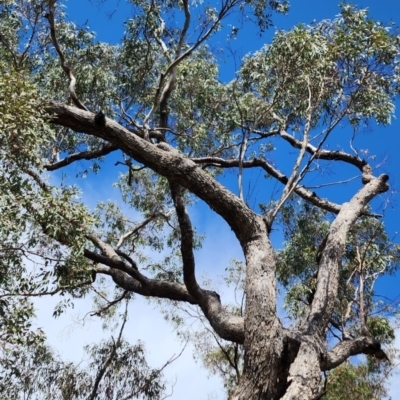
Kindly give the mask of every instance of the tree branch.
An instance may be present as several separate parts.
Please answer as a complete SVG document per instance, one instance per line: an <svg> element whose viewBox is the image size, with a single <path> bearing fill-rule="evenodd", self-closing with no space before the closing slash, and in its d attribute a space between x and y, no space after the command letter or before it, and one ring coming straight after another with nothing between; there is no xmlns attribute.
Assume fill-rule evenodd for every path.
<svg viewBox="0 0 400 400"><path fill-rule="evenodd" d="M308 143L306 147L306 151L312 155L313 155L315 159L319 159L335 161L342 161L350 164L356 166L361 172L363 169L367 163L363 160L356 156L346 153L342 151L338 151L322 150ZM301 149L302 143L291 135L282 129L280 133L280 136L289 143L295 148Z"/></svg>
<svg viewBox="0 0 400 400"><path fill-rule="evenodd" d="M320 363L321 371L325 371L333 369L340 365L351 356L361 354L374 355L378 360L389 359L385 353L381 348L381 344L375 338L364 336L351 340L344 340L339 343L330 351L326 353L326 354Z"/></svg>
<svg viewBox="0 0 400 400"><path fill-rule="evenodd" d="M320 198L313 192L301 186L297 186L294 190L295 193L305 200L324 210L337 214L340 210L341 206L325 199ZM288 178L265 160L260 158L256 158L248 161L243 161L243 168L249 168L260 167L273 177L283 184L286 185ZM240 162L236 159L228 160L216 157L206 157L202 158L195 158L191 159L197 164L207 164L222 168L230 168L239 167Z"/></svg>
<svg viewBox="0 0 400 400"><path fill-rule="evenodd" d="M101 157L119 149L115 146L111 145L110 143L106 143L101 149L84 151L82 152L72 154L61 160L57 162L52 164L48 164L44 166L47 171L53 171L71 164L72 163L79 160L89 160Z"/></svg>
<svg viewBox="0 0 400 400"><path fill-rule="evenodd" d="M307 116L305 128L303 132L303 139L301 143L300 150L298 156L294 165L290 176L284 188L280 198L272 209L265 214L265 218L267 225L269 231L270 231L274 220L281 207L282 207L293 191L294 191L302 177L302 174L298 174L299 169L304 157L307 148L310 128L311 128L311 124L312 116L314 108L312 105L312 92L309 79L307 80L308 86L308 90L309 94L308 99Z"/></svg>
<svg viewBox="0 0 400 400"><path fill-rule="evenodd" d="M105 361L97 373L96 377L91 394L88 399L93 400L97 397L97 393L98 387L105 373L110 365L112 361L115 357L118 349L121 345L121 340L122 334L127 320L128 304L126 302L126 306L123 320L117 340L113 345L112 350L109 356Z"/></svg>
<svg viewBox="0 0 400 400"><path fill-rule="evenodd" d="M187 287L188 291L194 298L199 299L202 297L201 289L197 282L195 274L195 261L193 251L193 231L190 219L185 207L183 198L182 187L170 181L169 183L180 228L180 232L181 252L183 264L183 274L185 286Z"/></svg>
<svg viewBox="0 0 400 400"><path fill-rule="evenodd" d="M174 60L160 76L159 82L154 99L153 105L151 109L144 119L144 126L148 123L158 104L162 102L162 100L169 91L170 93L170 88L172 81L167 83L162 92L162 88L164 86L165 78L168 76L170 80L172 75L174 80L174 72L176 68L182 61L188 57L209 37L216 27L225 16L228 12L230 8L226 3L219 12L218 16L213 23L206 33L196 41L194 45L185 52L174 59ZM185 11L185 25L188 21L187 16Z"/></svg>
<svg viewBox="0 0 400 400"><path fill-rule="evenodd" d="M131 230L125 233L120 237L118 242L115 248L118 250L123 245L124 241L133 235L138 232L146 226L152 221L160 215L160 213L154 213L148 217L134 228Z"/></svg>
<svg viewBox="0 0 400 400"><path fill-rule="evenodd" d="M349 202L343 204L339 213L331 225L327 238L325 247L322 252L318 271L316 291L311 306L309 313L304 326L304 330L309 333L317 333L322 336L330 319L337 296L339 280L339 268L349 230L357 219L361 214L363 209L369 201L380 193L387 191L389 187L386 183L388 179L388 175L381 175L380 177L371 179L366 185L357 192Z"/></svg>
<svg viewBox="0 0 400 400"><path fill-rule="evenodd" d="M142 285L139 281L130 276L126 273L122 271L111 267L109 268L99 266L96 268L96 272L110 276L116 284L120 286L121 288L143 296L155 297L175 301L183 301L192 304L197 304L196 300L188 293L186 288L184 285L173 282L149 279L147 281L146 285Z"/></svg>
<svg viewBox="0 0 400 400"><path fill-rule="evenodd" d="M56 36L55 22L54 20L55 6L56 0L49 0L49 11L46 15L47 20L48 19L50 26L51 39L60 59L61 66L70 81L69 90L70 96L74 104L80 109L84 110L88 110L80 101L77 96L75 91L76 79L72 72L71 68L67 64L63 53L59 46Z"/></svg>
<svg viewBox="0 0 400 400"><path fill-rule="evenodd" d="M121 301L124 299L129 292L125 290L122 295L115 299L111 301L109 301L104 297L105 300L109 303L105 306L96 311L92 311L90 314L90 316L100 316L101 314L120 302ZM98 294L99 293L95 290L96 293Z"/></svg>
<svg viewBox="0 0 400 400"><path fill-rule="evenodd" d="M253 235L257 235L258 217L246 204L205 171L198 167L194 162L165 143L153 144L135 135L116 122L106 118L104 126L100 127L94 123L94 114L89 112L54 102L50 102L47 109L52 116L52 122L90 135L103 138L119 148L128 155L163 176L174 181L189 190L203 200L220 215L225 219L236 235L243 247L251 239Z"/></svg>

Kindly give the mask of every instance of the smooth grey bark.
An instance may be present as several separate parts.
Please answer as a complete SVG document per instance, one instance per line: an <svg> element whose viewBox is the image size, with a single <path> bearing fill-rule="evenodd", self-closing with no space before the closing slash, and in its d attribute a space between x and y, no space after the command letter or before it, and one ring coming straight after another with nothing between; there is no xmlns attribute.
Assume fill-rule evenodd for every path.
<svg viewBox="0 0 400 400"><path fill-rule="evenodd" d="M325 335L338 290L340 263L349 230L372 198L388 189L387 176L373 177L366 163L345 154L322 152L320 158L341 160L355 165L363 171L363 186L348 203L339 206L328 203L324 204L338 214L330 229L320 260L316 292L308 314L302 323L292 329L284 329L277 315L275 270L276 266L275 255L269 239L267 227L262 217L253 212L247 205L198 166L203 161L191 160L165 143L156 144L144 139L144 133L136 135L112 120L106 119L106 123L100 127L94 124L94 113L52 102L48 107L54 123L107 140L108 147L116 147L169 180L171 187L182 235L181 245L185 286L166 282L157 282L142 276L132 267L128 267L118 256L115 251L91 238L101 254L86 254L89 258L101 260L108 268L100 267L98 271L109 275L122 287L143 295L169 298L199 305L215 330L221 337L244 345L245 355L243 375L232 400L273 400L284 399L309 400L318 395L318 386L321 372L335 367L352 355L363 353L379 355L382 351L377 343L365 336L340 344L329 352L326 346ZM203 200L229 224L241 244L246 261L246 311L244 319L231 315L224 310L217 295L198 286L195 276L195 264L192 249L192 228L181 197L181 187L190 191ZM306 198L314 197L303 188L296 192ZM259 167L270 168L259 161ZM307 147L307 151L314 152L315 148ZM276 171L277 178L285 179ZM204 161L219 162L215 159Z"/></svg>

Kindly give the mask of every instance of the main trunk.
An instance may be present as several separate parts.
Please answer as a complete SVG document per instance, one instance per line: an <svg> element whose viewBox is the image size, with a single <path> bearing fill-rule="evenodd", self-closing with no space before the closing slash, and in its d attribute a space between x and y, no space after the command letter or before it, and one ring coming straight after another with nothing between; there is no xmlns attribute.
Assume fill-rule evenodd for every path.
<svg viewBox="0 0 400 400"><path fill-rule="evenodd" d="M246 303L244 351L245 349L244 370L240 382L231 400L276 400L285 398L292 379L293 362L296 358L300 349L300 343L290 338L281 323L277 315L276 300L276 280L275 273L276 265L275 254L270 242L266 231L262 228L254 240L249 241L245 251L247 269L246 284ZM311 398L310 394L316 387L315 379L309 394L305 398ZM293 398L290 394L288 398Z"/></svg>

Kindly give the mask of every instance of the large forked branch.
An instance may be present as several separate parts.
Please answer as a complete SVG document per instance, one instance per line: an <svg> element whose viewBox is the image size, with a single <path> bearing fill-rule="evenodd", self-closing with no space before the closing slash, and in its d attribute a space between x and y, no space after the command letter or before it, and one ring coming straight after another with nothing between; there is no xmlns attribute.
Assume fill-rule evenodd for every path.
<svg viewBox="0 0 400 400"><path fill-rule="evenodd" d="M184 203L183 188L171 181L170 182L171 192L177 214L181 235L181 252L183 264L183 273L185 285L191 295L195 298L211 325L220 336L224 339L227 337L225 332L228 326L237 326L240 332L243 321L241 318L238 319L225 311L222 307L218 293L203 289L197 284L195 273L195 260L193 252L193 245L194 235L192 225ZM245 339L243 334L242 339Z"/></svg>
<svg viewBox="0 0 400 400"><path fill-rule="evenodd" d="M194 296L187 290L187 286L172 282L148 278L142 274L132 260L92 233L86 233L86 238L99 250L101 254L88 249L83 250L85 257L96 263L106 265L108 269L101 266L94 267L94 271L111 276L115 283L124 289L141 295L187 302L200 306L212 326L221 338L238 343L244 343L244 321L242 317L231 315L223 309L218 294L214 292L200 289ZM192 251L192 235L190 221L187 214L181 215L181 227L183 232L191 235L185 237L183 251L186 275L190 275L192 267L194 275L194 257ZM49 188L35 173L30 174L38 183L42 190L49 192ZM178 195L176 204L179 212L185 209ZM69 245L69 237L63 234L61 244ZM127 259L131 265L126 264L120 257ZM47 231L45 223L42 230ZM188 257L192 258L192 266Z"/></svg>
<svg viewBox="0 0 400 400"><path fill-rule="evenodd" d="M61 65L62 68L70 81L69 90L70 96L74 104L80 109L87 110L87 109L81 102L78 98L75 91L76 79L66 61L63 53L58 43L56 35L55 23L54 19L55 7L56 0L49 0L49 12L46 16L50 24L50 30L52 42L59 56Z"/></svg>
<svg viewBox="0 0 400 400"><path fill-rule="evenodd" d="M188 293L186 286L178 283L147 278L145 286L124 272L114 267L113 261L96 253L89 254L85 251L86 257L105 265L110 265L110 268L99 266L96 268L96 272L110 276L117 285L126 290L143 296L156 297L156 298L187 302L195 305L199 305L197 300ZM225 311L222 306L216 293L205 291L204 301L202 309L211 325L219 336L226 340L241 344L244 342L244 321L242 317L232 315Z"/></svg>
<svg viewBox="0 0 400 400"><path fill-rule="evenodd" d="M304 328L307 333L323 335L331 317L338 291L340 262L343 254L349 230L360 215L362 211L372 198L388 190L387 179L388 181L388 175L382 175L377 178L373 177L366 185L357 192L349 202L343 204L339 213L331 225L326 241L326 245L322 252L318 272L316 292Z"/></svg>
<svg viewBox="0 0 400 400"><path fill-rule="evenodd" d="M290 384L282 400L296 400L300 398L312 398L318 385L321 369L326 370L338 365L354 352L355 354L363 352L384 358L377 343L372 343L353 341L351 345L347 345L345 341L324 358L325 349L321 341L325 339L326 328L331 318L338 292L339 278L340 273L339 268L349 230L360 215L366 204L377 195L388 190L388 175L382 175L377 178L371 176L368 183L354 195L349 202L343 204L339 213L330 228L325 247L322 254L318 272L316 292L306 319L300 328L301 334L300 347L296 357L290 366L288 380ZM304 369L304 365L312 366Z"/></svg>
<svg viewBox="0 0 400 400"><path fill-rule="evenodd" d="M145 296L151 296L179 301L185 301L194 304L198 304L195 300L187 291L185 286L177 283L150 279L140 273L136 265L130 261L131 267L122 261L119 255L119 252L92 233L87 233L86 238L91 241L96 248L100 250L101 254L88 249L84 249L83 255L94 263L106 265L108 268L98 266L93 269L97 272L111 276L115 282L125 289ZM50 193L50 188L41 179L37 174L32 171L26 171L37 183L43 191ZM59 241L65 246L70 244L68 235L62 235L61 240L57 237L52 238ZM42 226L43 231L47 232L47 225L38 221Z"/></svg>
<svg viewBox="0 0 400 400"><path fill-rule="evenodd" d="M100 137L121 149L124 153L163 176L186 188L203 200L220 215L224 218L235 233L243 247L257 234L258 216L242 201L195 163L165 143L155 145L133 134L128 130L116 122L106 118L104 126L99 127L94 121L94 114L83 110L53 102L46 108L52 116L52 122L93 136Z"/></svg>

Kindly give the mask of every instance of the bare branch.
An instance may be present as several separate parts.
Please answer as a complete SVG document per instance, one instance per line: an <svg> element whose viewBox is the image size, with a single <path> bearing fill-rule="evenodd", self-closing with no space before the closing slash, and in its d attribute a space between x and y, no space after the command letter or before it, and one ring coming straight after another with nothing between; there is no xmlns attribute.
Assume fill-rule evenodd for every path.
<svg viewBox="0 0 400 400"><path fill-rule="evenodd" d="M305 128L303 132L303 139L297 159L293 167L291 175L287 181L283 191L281 197L277 202L273 209L266 213L265 218L269 231L276 216L280 209L295 189L301 178L298 174L299 169L304 157L308 143L309 133L311 126L312 115L314 108L312 105L312 92L309 79L308 80L308 90L309 94L308 99L307 118Z"/></svg>
<svg viewBox="0 0 400 400"><path fill-rule="evenodd" d="M364 336L351 340L345 340L336 345L332 350L327 353L320 363L321 371L325 371L333 369L340 365L351 356L362 354L374 355L378 360L388 359L379 342L370 336Z"/></svg>
<svg viewBox="0 0 400 400"><path fill-rule="evenodd" d="M364 167L367 164L365 160L363 160L356 156L346 153L342 151L334 151L318 149L318 148L308 143L306 147L306 151L314 156L315 159L319 159L335 161L342 161L355 166L362 172ZM301 142L296 139L291 135L286 132L287 131L282 130L280 136L288 142L294 147L300 149L302 145Z"/></svg>
<svg viewBox="0 0 400 400"><path fill-rule="evenodd" d="M48 19L50 26L51 39L60 59L61 66L70 81L69 90L70 96L74 104L80 109L84 110L88 110L80 101L77 96L75 91L76 79L73 74L71 69L66 62L65 57L58 43L56 36L56 31L54 17L56 0L49 0L49 11L46 15L47 20Z"/></svg>
<svg viewBox="0 0 400 400"><path fill-rule="evenodd" d="M108 143L106 143L101 149L84 151L82 152L72 154L61 160L57 162L52 164L48 164L44 166L47 171L53 171L71 164L72 163L79 160L89 160L101 157L106 155L114 151L118 150L118 148Z"/></svg>
<svg viewBox="0 0 400 400"><path fill-rule="evenodd" d="M318 197L315 193L299 185L295 187L294 192L305 200L324 210L332 212L336 214L340 211L340 205ZM265 160L260 158L256 158L249 161L243 161L243 168L249 168L260 167L264 169L268 174L272 176L280 182L286 185L288 178L282 173ZM222 168L233 168L239 166L239 160L234 159L232 160L227 160L217 157L205 157L203 158L195 158L191 159L197 164L213 165Z"/></svg>
<svg viewBox="0 0 400 400"><path fill-rule="evenodd" d="M115 248L118 250L128 238L132 236L136 233L138 232L146 226L152 221L160 215L160 213L154 213L147 218L139 224L136 227L122 235L121 236Z"/></svg>
<svg viewBox="0 0 400 400"><path fill-rule="evenodd" d="M125 290L122 295L111 301L108 301L108 304L97 311L94 311L90 313L90 316L100 316L101 314L120 302L125 298L128 293L129 292ZM93 290L98 293L95 289Z"/></svg>

